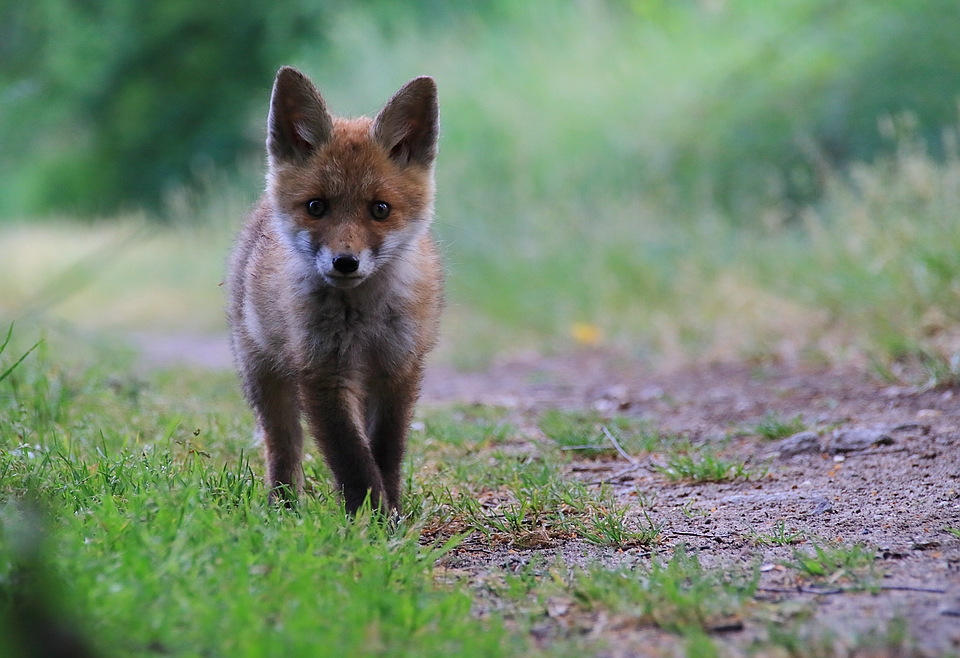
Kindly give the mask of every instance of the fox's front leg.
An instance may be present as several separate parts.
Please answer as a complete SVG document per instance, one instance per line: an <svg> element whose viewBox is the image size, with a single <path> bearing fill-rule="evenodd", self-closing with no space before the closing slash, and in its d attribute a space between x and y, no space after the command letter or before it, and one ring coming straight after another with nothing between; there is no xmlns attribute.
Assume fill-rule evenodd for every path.
<svg viewBox="0 0 960 658"><path fill-rule="evenodd" d="M376 384L371 386L367 403L367 429L374 458L381 472L388 508L399 513L402 479L402 463L405 450L407 434L416 400L418 396L421 376L418 370L401 377L379 377Z"/></svg>
<svg viewBox="0 0 960 658"><path fill-rule="evenodd" d="M383 480L366 439L358 394L342 383L330 384L331 378L305 378L301 388L303 402L309 425L320 449L335 478L342 495L347 512L355 513L369 494L372 508L384 510L385 505Z"/></svg>
<svg viewBox="0 0 960 658"><path fill-rule="evenodd" d="M257 422L257 431L264 443L267 468L266 484L268 488L270 503L275 502L283 489L288 488L290 494L296 496L301 492L303 483L301 463L303 440L297 387L294 383L271 372L244 372L245 392L254 409Z"/></svg>

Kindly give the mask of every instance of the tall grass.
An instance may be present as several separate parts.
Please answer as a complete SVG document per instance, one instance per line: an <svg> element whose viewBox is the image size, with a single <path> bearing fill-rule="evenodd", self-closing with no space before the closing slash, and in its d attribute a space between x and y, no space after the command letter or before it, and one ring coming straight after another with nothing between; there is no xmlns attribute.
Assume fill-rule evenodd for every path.
<svg viewBox="0 0 960 658"><path fill-rule="evenodd" d="M530 335L530 345L546 336L570 343L574 322L592 323L601 329L604 342L644 357L709 358L765 357L832 361L865 357L894 360L926 353L946 359L960 351L960 170L955 154L942 161L933 159L915 139L903 138L893 155L871 164L856 164L847 171L823 171L826 194L821 204L804 208L798 219L784 223L780 217L763 229L733 227L710 208L702 209L697 222L671 221L670 213L639 207L609 211L567 243L516 252L513 244L503 246L515 256L487 260L461 258L451 278L457 303L451 315L463 309L485 316L487 324L470 322L486 331Z"/></svg>
<svg viewBox="0 0 960 658"><path fill-rule="evenodd" d="M828 176L829 193L820 209L808 208L803 214L803 239L788 257L774 263L769 256L759 270L760 275L778 281L777 291L811 301L828 313L828 324L853 332L865 330L873 347L895 358L926 350L946 356L960 352L960 165L956 145L956 132L946 133L946 161L936 161L928 155L922 143L906 135L900 139L895 154L868 166L862 164L851 167L846 177Z"/></svg>
<svg viewBox="0 0 960 658"><path fill-rule="evenodd" d="M948 361L960 348L960 160L953 154L943 161L930 157L919 142L904 137L892 156L842 172L824 170L826 194L821 204L804 208L797 220L772 222L765 228L732 227L713 207L702 208L693 222L651 205L610 205L582 218L583 226L565 229L563 236L522 237L523 228L504 228L497 246L481 244L493 229L481 223L463 229L441 220L438 229L447 259L448 297L440 359L477 366L499 352L532 349L545 353L591 342L657 363L675 363L695 359L766 358L826 362L871 358L887 364L922 357ZM60 318L81 329L186 333L223 331L223 292L219 285L234 226L247 200L240 192L217 192L182 200L182 214L211 217L204 225L148 226L136 220L88 227L72 223L7 228L0 236L0 304L6 317ZM577 327L594 329L584 337Z"/></svg>

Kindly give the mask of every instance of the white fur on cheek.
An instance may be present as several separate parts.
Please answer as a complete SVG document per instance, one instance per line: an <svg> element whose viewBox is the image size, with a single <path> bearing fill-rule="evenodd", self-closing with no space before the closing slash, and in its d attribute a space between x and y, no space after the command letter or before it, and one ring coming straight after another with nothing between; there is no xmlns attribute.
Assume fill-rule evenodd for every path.
<svg viewBox="0 0 960 658"><path fill-rule="evenodd" d="M414 290L415 283L421 279L424 274L417 265L421 260L418 252L421 237L426 233L430 222L424 221L411 224L401 230L389 234L385 239L381 247L379 260L390 270L388 282L395 295L402 296Z"/></svg>
<svg viewBox="0 0 960 658"><path fill-rule="evenodd" d="M363 277L369 276L376 268L376 262L372 255L372 250L368 248L364 248L358 256L360 263L357 273Z"/></svg>
<svg viewBox="0 0 960 658"><path fill-rule="evenodd" d="M417 221L409 224L405 227L387 235L382 244L379 256L386 261L398 261L406 259L407 254L427 231L429 227L430 221Z"/></svg>
<svg viewBox="0 0 960 658"><path fill-rule="evenodd" d="M333 256L332 252L325 244L318 249L315 259L315 266L319 274L325 276L333 269L332 264Z"/></svg>

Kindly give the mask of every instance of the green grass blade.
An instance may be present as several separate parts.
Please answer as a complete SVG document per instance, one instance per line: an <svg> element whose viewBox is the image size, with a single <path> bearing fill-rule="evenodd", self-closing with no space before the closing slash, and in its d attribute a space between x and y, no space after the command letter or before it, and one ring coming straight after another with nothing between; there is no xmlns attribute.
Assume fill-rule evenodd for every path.
<svg viewBox="0 0 960 658"><path fill-rule="evenodd" d="M31 347L13 364L0 375L0 382L6 379L26 358L30 353L40 345L44 341L40 340ZM1 348L0 346L0 352L1 354L10 338L10 334L12 331L12 324L11 326L11 330L8 334L7 339Z"/></svg>

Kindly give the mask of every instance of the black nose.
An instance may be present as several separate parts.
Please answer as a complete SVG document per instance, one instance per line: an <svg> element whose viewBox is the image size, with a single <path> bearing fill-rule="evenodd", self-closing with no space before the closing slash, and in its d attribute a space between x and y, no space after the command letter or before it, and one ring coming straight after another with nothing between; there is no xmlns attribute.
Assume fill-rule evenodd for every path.
<svg viewBox="0 0 960 658"><path fill-rule="evenodd" d="M338 255L333 258L333 265L334 269L343 274L350 274L355 272L359 267L359 259L351 255Z"/></svg>

